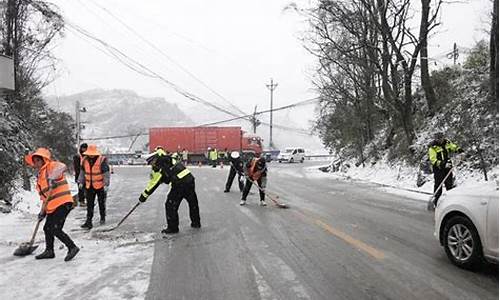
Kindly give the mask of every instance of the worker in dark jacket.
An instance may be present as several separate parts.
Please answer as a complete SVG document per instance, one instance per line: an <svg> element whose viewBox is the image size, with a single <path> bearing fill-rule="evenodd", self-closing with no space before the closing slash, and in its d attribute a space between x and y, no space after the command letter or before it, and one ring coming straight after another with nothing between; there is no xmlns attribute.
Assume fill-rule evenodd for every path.
<svg viewBox="0 0 500 300"><path fill-rule="evenodd" d="M265 197L265 190L267 183L267 169L266 162L264 157L254 158L247 163L245 167L246 171L246 182L243 191L241 200L240 205L246 205L246 199L253 183L256 182L259 187L260 203L261 206L266 206Z"/></svg>
<svg viewBox="0 0 500 300"><path fill-rule="evenodd" d="M240 192L242 192L244 187L244 164L240 157L240 156L239 152L235 151L234 150L231 154L229 159L230 169L225 188L224 192L226 193L229 192L236 174L238 174L238 183Z"/></svg>
<svg viewBox="0 0 500 300"><path fill-rule="evenodd" d="M92 222L94 211L95 201L96 195L98 200L100 216L100 224L104 224L106 215L106 200L110 182L110 177L109 166L107 162L107 158L99 152L96 145L89 145L87 151L84 152L85 157L82 161L81 169L78 180L80 187L85 187L85 195L87 202L87 215L86 222L80 228L91 229L93 226Z"/></svg>
<svg viewBox="0 0 500 300"><path fill-rule="evenodd" d="M179 226L178 208L183 199L186 199L188 203L191 222L191 227L196 228L201 227L198 203L195 187L195 178L187 168L178 160L174 159L163 150L159 148L146 159L148 164L152 166L151 178L146 188L141 194L139 198L139 202L145 202L147 199L157 188L161 183L171 184L171 189L168 195L165 204L167 228L160 231L165 234L173 234L179 231L178 224Z"/></svg>
<svg viewBox="0 0 500 300"><path fill-rule="evenodd" d="M75 174L75 183L78 183L78 178L80 173L81 163L84 157L83 153L87 150L88 146L86 143L82 143L80 146L79 150L79 154L75 155L73 158L73 166ZM85 194L83 185L81 189L79 185L78 194L78 201L80 206L85 206Z"/></svg>
<svg viewBox="0 0 500 300"><path fill-rule="evenodd" d="M450 157L450 153L462 153L463 151L461 148L447 139L441 131L435 134L433 142L430 144L428 152L430 162L431 162L434 175L434 193L435 195L432 200L434 207L428 207L431 209L435 208L442 193L442 185L443 181L446 188L448 191L454 187L454 180L452 172L452 163Z"/></svg>

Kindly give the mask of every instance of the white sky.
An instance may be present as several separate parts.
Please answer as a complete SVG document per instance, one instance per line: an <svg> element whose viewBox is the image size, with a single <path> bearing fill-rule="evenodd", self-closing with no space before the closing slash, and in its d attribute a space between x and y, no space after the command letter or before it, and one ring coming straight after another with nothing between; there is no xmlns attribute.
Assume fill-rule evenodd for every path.
<svg viewBox="0 0 500 300"><path fill-rule="evenodd" d="M275 92L274 103L275 107L314 97L310 78L314 70L315 58L304 49L299 38L308 27L295 13L282 11L291 0L258 0L248 1L226 0L214 1L192 0L175 1L157 0L140 1L122 0L53 0L61 9L68 22L77 24L95 36L104 40L186 90L207 100L228 107L226 103L180 69L180 65L217 92L246 112L251 112L256 104L259 110L269 109L269 92L265 85L272 77L279 85ZM185 108L195 105L158 80L144 77L130 70L97 49L68 29L64 38L59 41L54 53L61 61L59 66L60 77L45 90L46 94L66 95L94 88L112 89L116 88L131 89L143 96L160 96ZM451 63L443 54L451 50L454 42L463 47L470 47L476 41L486 36L483 30L488 28L488 10L491 5L489 0L472 0L467 3L449 4L442 8L442 25L431 41L431 57L436 57L438 64ZM146 44L94 3L107 9L164 52L170 60ZM313 106L296 109L288 113L295 123L305 126L312 115ZM303 0L297 2L305 4L310 2Z"/></svg>

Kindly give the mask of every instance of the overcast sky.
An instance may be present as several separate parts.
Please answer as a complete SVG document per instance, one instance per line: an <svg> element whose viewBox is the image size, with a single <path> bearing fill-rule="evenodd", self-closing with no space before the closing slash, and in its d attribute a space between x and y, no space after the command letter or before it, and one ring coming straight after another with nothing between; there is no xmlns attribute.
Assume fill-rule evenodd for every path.
<svg viewBox="0 0 500 300"><path fill-rule="evenodd" d="M226 0L215 1L197 0L168 1L162 0L133 1L128 0L53 0L59 7L69 23L78 25L182 88L208 101L229 107L221 98L209 90L207 86L246 112L251 112L256 104L259 110L269 109L269 92L265 85L272 77L278 84L274 99L275 107L292 103L315 96L311 83L315 59L305 51L299 39L307 29L306 22L295 13L282 10L291 0L256 0L248 1ZM131 89L144 96L159 96L184 107L192 107L194 103L181 96L159 80L145 77L127 68L103 52L104 48L68 28L63 39L58 41L53 53L61 60L58 66L59 78L44 91L49 95L67 95L93 88L114 89ZM452 62L444 55L451 50L454 42L463 47L471 47L475 41L487 37L483 29L487 29L489 0L472 0L465 3L447 4L442 11L442 26L429 43L432 47L430 56L435 58L437 66ZM305 126L312 115L312 107L303 107L286 113L296 123ZM141 35L142 40L109 14L106 9ZM161 50L161 54L143 40L148 41ZM311 1L301 0L299 4L306 5Z"/></svg>

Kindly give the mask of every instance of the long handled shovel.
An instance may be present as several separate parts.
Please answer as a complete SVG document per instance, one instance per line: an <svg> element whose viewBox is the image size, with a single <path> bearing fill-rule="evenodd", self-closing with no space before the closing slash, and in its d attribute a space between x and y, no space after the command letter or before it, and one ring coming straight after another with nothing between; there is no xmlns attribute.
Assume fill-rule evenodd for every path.
<svg viewBox="0 0 500 300"><path fill-rule="evenodd" d="M42 219L38 218L35 228L33 232L31 240L29 242L25 242L21 244L20 245L14 252L13 254L16 256L25 256L31 254L36 249L37 249L38 245L33 245L39 226L42 220ZM50 196L43 202L41 211L45 211L47 204L50 200L51 196ZM49 196L52 190L52 188L49 184L49 189L47 193Z"/></svg>
<svg viewBox="0 0 500 300"><path fill-rule="evenodd" d="M33 245L39 226L41 222L41 219L38 219L30 241L22 243L14 252L13 254L16 256L25 256L31 254L36 248L37 250L38 245Z"/></svg>
<svg viewBox="0 0 500 300"><path fill-rule="evenodd" d="M277 199L278 196L274 195L274 197L270 195L263 189L254 181L249 177L246 174L245 177L253 183L260 191L264 193L266 197L272 201L277 207L282 208L289 208L289 206L287 204L279 202Z"/></svg>
<svg viewBox="0 0 500 300"><path fill-rule="evenodd" d="M450 168L449 172L447 174L443 180L441 182L439 186L433 194L428 201L427 206L427 210L430 211L434 210L435 209L434 204L434 200L436 195L442 188L448 177L451 175L453 168Z"/></svg>
<svg viewBox="0 0 500 300"><path fill-rule="evenodd" d="M116 226L110 228L99 230L96 231L100 232L107 232L112 231L118 228L129 216L141 203L142 202L137 202L132 208L122 219Z"/></svg>

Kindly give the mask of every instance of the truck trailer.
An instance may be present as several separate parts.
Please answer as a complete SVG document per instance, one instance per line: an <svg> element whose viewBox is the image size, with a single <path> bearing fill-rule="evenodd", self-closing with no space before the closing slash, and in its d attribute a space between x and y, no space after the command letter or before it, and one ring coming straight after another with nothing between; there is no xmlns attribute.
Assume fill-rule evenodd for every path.
<svg viewBox="0 0 500 300"><path fill-rule="evenodd" d="M254 134L244 132L239 126L233 126L229 127L171 127L149 128L149 149L152 153L156 147L160 146L167 151L172 152L180 152L185 148L189 153L188 159L190 163L205 162L208 148L224 151L226 148L228 152L237 151L246 156L259 156L262 151L262 139L258 136Z"/></svg>

